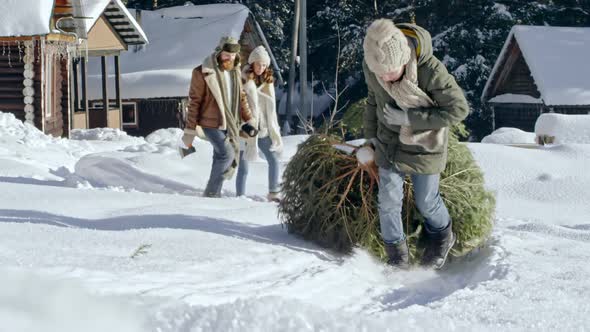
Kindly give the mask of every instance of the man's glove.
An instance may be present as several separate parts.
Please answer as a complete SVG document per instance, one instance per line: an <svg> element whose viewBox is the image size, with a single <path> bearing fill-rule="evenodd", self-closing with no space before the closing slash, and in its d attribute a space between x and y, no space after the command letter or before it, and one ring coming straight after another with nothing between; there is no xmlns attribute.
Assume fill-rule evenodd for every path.
<svg viewBox="0 0 590 332"><path fill-rule="evenodd" d="M258 133L258 131L255 127L248 123L244 123L246 124L242 125L241 130L245 133L250 137L255 137Z"/></svg>
<svg viewBox="0 0 590 332"><path fill-rule="evenodd" d="M383 110L385 119L389 125L404 126L410 126L409 118L407 111L392 107L390 104L386 104Z"/></svg>
<svg viewBox="0 0 590 332"><path fill-rule="evenodd" d="M193 142L195 137L195 135L184 133L179 144L179 152L182 158L183 158L197 151L195 149L193 146Z"/></svg>
<svg viewBox="0 0 590 332"><path fill-rule="evenodd" d="M196 149L193 147L191 147L187 149L180 147L179 148L179 152L181 156L181 158L183 158L191 154L196 152Z"/></svg>
<svg viewBox="0 0 590 332"><path fill-rule="evenodd" d="M195 135L184 133L182 137L181 138L181 147L185 149L191 148L193 146L193 142L195 138Z"/></svg>

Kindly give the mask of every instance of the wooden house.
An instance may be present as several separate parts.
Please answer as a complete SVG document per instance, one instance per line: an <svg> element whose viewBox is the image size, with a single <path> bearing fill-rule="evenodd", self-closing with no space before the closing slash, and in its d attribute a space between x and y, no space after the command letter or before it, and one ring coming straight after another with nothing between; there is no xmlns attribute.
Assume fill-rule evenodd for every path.
<svg viewBox="0 0 590 332"><path fill-rule="evenodd" d="M240 39L242 64L246 63L251 50L259 45L264 45L269 49L261 30L247 7L238 4L189 5L150 10L133 10L136 20L151 40L149 45L134 47L120 56L121 68L120 80L123 116L123 128L131 135L145 136L157 129L175 127L183 127L192 70L201 64L203 60L213 52L222 36L229 35ZM104 103L101 92L101 64L96 60L89 63L89 94L90 105L100 108ZM116 99L109 93L109 105L116 105ZM117 74L111 69L108 76L114 78ZM108 89L116 89L112 81ZM276 63L273 58L274 67L277 68Z"/></svg>
<svg viewBox="0 0 590 332"><path fill-rule="evenodd" d="M590 28L557 27L543 26L514 26L509 35L490 75L482 94L482 102L491 110L493 121L493 130L503 127L514 127L533 133L536 120L540 114L550 112L566 114L590 114L590 67L587 62L590 57Z"/></svg>
<svg viewBox="0 0 590 332"><path fill-rule="evenodd" d="M42 2L31 0L25 0L14 4L10 11L0 10L0 41L2 45L2 54L0 58L0 111L13 113L17 118L33 125L45 133L60 136L67 133L69 94L67 70L68 66L67 50L77 44L76 35L61 31L57 28L61 18L68 15L73 15L73 11L66 0L57 1L54 6L53 1Z"/></svg>
<svg viewBox="0 0 590 332"><path fill-rule="evenodd" d="M94 21L88 30L87 39L78 48L79 56L73 61L72 72L72 85L73 89L71 114L72 114L72 127L78 129L85 129L103 127L123 129L123 106L121 99L120 72L120 55L128 51L130 47L134 47L147 44L148 40L144 32L120 0L108 0L100 13L93 15ZM99 86L91 87L97 91L89 90L88 79L88 70L87 63L95 59L100 62ZM99 95L102 101L113 100L113 103L103 102L99 104L89 102L89 95ZM114 73L110 78L107 74L110 66L111 62ZM114 85L114 89L108 90L110 84Z"/></svg>
<svg viewBox="0 0 590 332"><path fill-rule="evenodd" d="M72 83L77 77L76 64L82 62L77 58L85 59L87 54L92 55L96 47L108 51L111 45L103 42L113 36L121 39L119 35L105 32L101 23L113 6L124 9L120 0L21 0L13 3L9 11L0 11L0 40L3 52L0 58L0 111L13 113L17 118L33 125L45 133L55 136L68 136L74 119L70 110L77 108L73 98L77 91ZM144 36L128 42L144 44L146 40ZM134 18L127 13L128 22Z"/></svg>

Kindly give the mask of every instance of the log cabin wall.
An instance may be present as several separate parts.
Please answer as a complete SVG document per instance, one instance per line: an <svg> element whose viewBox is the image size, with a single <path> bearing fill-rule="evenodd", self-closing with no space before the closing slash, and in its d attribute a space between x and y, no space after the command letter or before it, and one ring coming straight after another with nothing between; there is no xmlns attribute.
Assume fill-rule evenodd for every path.
<svg viewBox="0 0 590 332"><path fill-rule="evenodd" d="M24 63L22 59L22 52L19 56L19 47L16 42L10 42L2 41L2 52L0 56L0 111L14 114L17 119L25 121L25 113L24 108L25 106L23 93L24 85Z"/></svg>
<svg viewBox="0 0 590 332"><path fill-rule="evenodd" d="M255 28L249 17L244 24L244 28L242 32L239 40L241 48L240 53L242 66L248 65L248 58L253 49L258 46L262 44L255 32Z"/></svg>
<svg viewBox="0 0 590 332"><path fill-rule="evenodd" d="M40 130L44 131L42 107L43 102L42 101L42 64L40 55L41 53L41 48L39 42L35 40L34 53L34 60L33 64L34 78L33 77L34 85L34 101L32 105L34 106L34 126Z"/></svg>
<svg viewBox="0 0 590 332"><path fill-rule="evenodd" d="M22 40L16 41L2 41L3 52L0 56L0 111L13 113L18 120L26 121L25 104L25 81L29 80L28 84L33 90L32 100L31 104L34 108L34 116L33 123L35 127L47 134L59 137L68 133L63 129L68 127L68 104L69 88L67 82L67 64L67 59L63 59L57 54L47 57L41 55L41 49L39 41L35 39L33 50L33 59L29 66L25 64L25 48ZM49 114L46 109L45 99L47 92L45 85L47 83L53 84L50 89L52 101L52 108ZM47 62L49 58L52 62L53 79L44 82L44 73L47 69Z"/></svg>

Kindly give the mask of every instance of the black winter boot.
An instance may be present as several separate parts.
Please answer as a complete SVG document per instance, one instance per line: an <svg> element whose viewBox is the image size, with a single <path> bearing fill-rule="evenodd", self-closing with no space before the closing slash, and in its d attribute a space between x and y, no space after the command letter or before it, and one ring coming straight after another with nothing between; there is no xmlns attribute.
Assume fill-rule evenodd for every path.
<svg viewBox="0 0 590 332"><path fill-rule="evenodd" d="M407 244L405 240L404 240L394 244L385 244L385 249L388 256L388 264L397 268L406 270L409 269L409 253Z"/></svg>
<svg viewBox="0 0 590 332"><path fill-rule="evenodd" d="M422 260L422 265L432 267L435 269L441 269L444 265L451 249L456 241L456 237L452 230L452 224L451 221L446 228L438 232L433 233L426 231L428 242Z"/></svg>

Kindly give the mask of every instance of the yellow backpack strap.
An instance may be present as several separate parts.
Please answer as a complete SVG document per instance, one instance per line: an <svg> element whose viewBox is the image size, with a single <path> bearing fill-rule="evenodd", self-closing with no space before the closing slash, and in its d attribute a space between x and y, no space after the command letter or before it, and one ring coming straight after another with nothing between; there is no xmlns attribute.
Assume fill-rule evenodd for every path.
<svg viewBox="0 0 590 332"><path fill-rule="evenodd" d="M403 34L415 40L416 48L416 56L420 58L421 48L418 37L415 31L411 29L407 29L403 28L399 30L401 30Z"/></svg>

